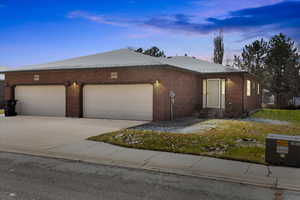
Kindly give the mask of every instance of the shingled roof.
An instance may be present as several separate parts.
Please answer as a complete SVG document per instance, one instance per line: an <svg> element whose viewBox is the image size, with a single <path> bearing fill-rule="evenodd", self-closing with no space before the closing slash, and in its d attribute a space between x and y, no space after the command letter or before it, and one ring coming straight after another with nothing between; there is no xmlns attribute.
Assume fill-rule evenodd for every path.
<svg viewBox="0 0 300 200"><path fill-rule="evenodd" d="M16 68L8 70L1 70L6 72L13 71L38 71L42 70L75 69L98 68L130 67L143 67L164 66L168 66L201 73L215 73L238 72L243 72L236 69L229 68L222 65L216 64L190 57L186 56L178 56L167 58L159 58L150 56L135 52L129 49L121 49L117 50L108 52L85 56L54 62L47 63L43 64L33 65Z"/></svg>

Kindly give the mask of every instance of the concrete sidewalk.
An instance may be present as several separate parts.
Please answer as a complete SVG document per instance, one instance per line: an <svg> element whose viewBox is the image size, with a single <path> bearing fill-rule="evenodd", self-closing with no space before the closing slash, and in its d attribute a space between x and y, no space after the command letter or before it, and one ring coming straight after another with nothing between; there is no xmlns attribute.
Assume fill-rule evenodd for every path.
<svg viewBox="0 0 300 200"><path fill-rule="evenodd" d="M282 189L295 190L300 191L300 169L284 167L268 166L247 163L199 156L161 152L156 151L140 150L125 148L103 143L83 140L76 144L64 145L45 149L38 151L33 151L28 148L19 148L7 146L5 144L1 144L0 151L15 152L42 156L62 158L88 162L126 167L160 171L177 174L215 179L254 185Z"/></svg>

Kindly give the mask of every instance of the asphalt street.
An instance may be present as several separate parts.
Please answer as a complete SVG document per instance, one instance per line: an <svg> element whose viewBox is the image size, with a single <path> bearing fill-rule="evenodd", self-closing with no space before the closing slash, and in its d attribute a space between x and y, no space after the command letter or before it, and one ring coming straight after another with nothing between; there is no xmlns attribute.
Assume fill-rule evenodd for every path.
<svg viewBox="0 0 300 200"><path fill-rule="evenodd" d="M82 200L143 200L157 199L170 200L191 200L195 199L200 200L233 200L237 199L256 200L265 200L269 199L280 200L284 199L289 200L300 200L300 193L285 191L278 191L273 189L256 187L252 186L211 180L152 171L123 168L118 167L85 163L60 159L56 159L0 152L0 200L12 200L16 199L25 200L69 200L67 199Z"/></svg>

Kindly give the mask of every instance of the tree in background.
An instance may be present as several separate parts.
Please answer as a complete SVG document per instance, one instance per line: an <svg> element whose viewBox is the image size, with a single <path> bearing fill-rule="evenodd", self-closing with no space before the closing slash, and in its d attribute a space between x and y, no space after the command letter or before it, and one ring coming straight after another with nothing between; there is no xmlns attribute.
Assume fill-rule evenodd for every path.
<svg viewBox="0 0 300 200"><path fill-rule="evenodd" d="M275 102L278 106L287 105L289 100L290 100L294 97L300 96L300 66L299 49L296 48L294 42L289 38L282 34L273 36L268 43L262 39L261 40L257 40L248 45L243 48L241 55L235 55L234 58L233 67L236 67L245 70L254 75L258 78L264 88L268 90L271 94L275 95Z"/></svg>
<svg viewBox="0 0 300 200"><path fill-rule="evenodd" d="M265 57L266 58L267 53L267 49L268 43L261 39L262 40L257 40L248 45L246 45L243 49L241 56L234 56L234 65L243 70L245 70L252 74L256 76L261 83L265 86L266 82Z"/></svg>
<svg viewBox="0 0 300 200"><path fill-rule="evenodd" d="M135 52L142 53L144 52L142 48L139 48L135 50Z"/></svg>
<svg viewBox="0 0 300 200"><path fill-rule="evenodd" d="M165 53L157 47L153 46L155 47L152 47L146 50L144 50L141 48L136 49L135 52L142 53L146 55L152 56L155 57L166 57Z"/></svg>
<svg viewBox="0 0 300 200"><path fill-rule="evenodd" d="M286 105L288 100L296 96L299 96L299 80L300 82L299 73L299 54L297 53L298 49L296 48L294 42L281 33L278 35L273 36L269 42L267 55L265 60L267 76L267 86L271 92L275 95L275 103L278 105Z"/></svg>
<svg viewBox="0 0 300 200"><path fill-rule="evenodd" d="M218 64L222 64L223 63L224 51L223 35L223 31L222 30L218 33L220 34L214 38L214 55L213 59L214 63Z"/></svg>
<svg viewBox="0 0 300 200"><path fill-rule="evenodd" d="M232 66L234 68L242 69L242 59L240 55L234 55Z"/></svg>

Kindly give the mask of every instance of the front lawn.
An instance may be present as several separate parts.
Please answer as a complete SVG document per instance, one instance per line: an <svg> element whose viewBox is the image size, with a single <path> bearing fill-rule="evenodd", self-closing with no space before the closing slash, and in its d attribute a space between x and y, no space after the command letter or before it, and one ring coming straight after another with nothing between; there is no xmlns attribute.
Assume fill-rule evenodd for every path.
<svg viewBox="0 0 300 200"><path fill-rule="evenodd" d="M162 151L209 156L258 163L265 164L264 156L265 150L264 144L266 135L270 133L296 135L300 135L300 125L278 125L250 122L246 122L235 120L218 120L217 127L208 131L194 134L184 134L160 132L133 130L129 130L127 129L101 135L88 138L90 140L109 143L126 147L141 149L155 150Z"/></svg>
<svg viewBox="0 0 300 200"><path fill-rule="evenodd" d="M276 120L286 121L295 122L299 122L300 124L300 110L288 110L270 109L264 109L262 110L257 112L250 116L256 118L260 118Z"/></svg>

